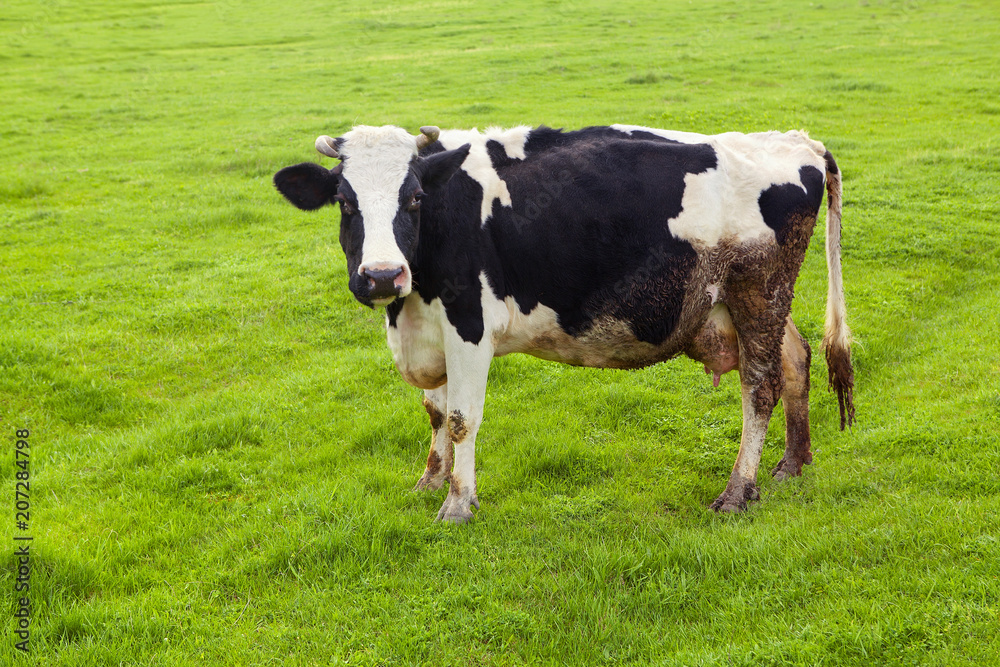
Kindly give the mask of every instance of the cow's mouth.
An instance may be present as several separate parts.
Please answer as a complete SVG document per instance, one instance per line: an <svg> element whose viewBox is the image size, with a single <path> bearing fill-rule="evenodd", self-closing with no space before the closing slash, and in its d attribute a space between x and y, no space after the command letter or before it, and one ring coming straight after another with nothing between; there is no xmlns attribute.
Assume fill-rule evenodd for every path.
<svg viewBox="0 0 1000 667"><path fill-rule="evenodd" d="M408 286L396 284L385 284L375 285L369 280L369 289L368 298L375 307L385 306L402 297L409 293Z"/></svg>

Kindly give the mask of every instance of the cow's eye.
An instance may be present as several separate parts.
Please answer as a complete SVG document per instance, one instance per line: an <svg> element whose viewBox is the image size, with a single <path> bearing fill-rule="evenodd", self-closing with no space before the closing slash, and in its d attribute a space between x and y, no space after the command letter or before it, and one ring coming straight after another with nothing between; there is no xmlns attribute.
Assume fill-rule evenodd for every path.
<svg viewBox="0 0 1000 667"><path fill-rule="evenodd" d="M354 214L355 210L347 200L345 196L341 194L334 195L334 199L340 203L343 215L350 215Z"/></svg>
<svg viewBox="0 0 1000 667"><path fill-rule="evenodd" d="M420 209L420 202L424 195L423 191L418 191L413 194L407 207L407 211L414 212Z"/></svg>

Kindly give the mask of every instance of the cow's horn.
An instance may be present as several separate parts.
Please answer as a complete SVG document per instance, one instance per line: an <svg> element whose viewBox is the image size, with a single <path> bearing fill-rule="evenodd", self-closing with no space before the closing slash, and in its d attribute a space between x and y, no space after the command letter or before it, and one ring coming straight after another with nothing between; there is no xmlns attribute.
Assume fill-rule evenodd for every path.
<svg viewBox="0 0 1000 667"><path fill-rule="evenodd" d="M334 139L326 135L322 135L316 139L315 146L318 152L324 155L335 158L340 158Z"/></svg>
<svg viewBox="0 0 1000 667"><path fill-rule="evenodd" d="M441 130L436 126L424 126L420 128L421 135L416 137L417 141L417 149L420 150L437 141Z"/></svg>

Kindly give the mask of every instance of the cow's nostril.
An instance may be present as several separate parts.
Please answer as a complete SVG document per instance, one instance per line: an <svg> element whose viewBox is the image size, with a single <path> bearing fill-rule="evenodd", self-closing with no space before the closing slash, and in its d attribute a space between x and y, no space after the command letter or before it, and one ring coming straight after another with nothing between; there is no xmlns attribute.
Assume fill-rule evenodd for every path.
<svg viewBox="0 0 1000 667"><path fill-rule="evenodd" d="M404 268L400 266L383 269L377 269L365 268L360 272L367 279L372 298L383 298L397 296L400 291L400 287L396 285L396 279L404 273Z"/></svg>
<svg viewBox="0 0 1000 667"><path fill-rule="evenodd" d="M402 268L386 269L367 269L362 273L370 280L380 282L386 280L392 281L402 273Z"/></svg>

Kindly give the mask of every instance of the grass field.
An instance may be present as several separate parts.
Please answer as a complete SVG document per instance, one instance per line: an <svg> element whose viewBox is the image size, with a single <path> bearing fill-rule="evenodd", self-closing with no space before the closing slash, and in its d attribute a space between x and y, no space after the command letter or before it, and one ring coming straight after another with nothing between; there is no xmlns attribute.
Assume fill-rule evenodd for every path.
<svg viewBox="0 0 1000 667"><path fill-rule="evenodd" d="M1 533L2 664L65 665L437 664L892 665L1000 664L1000 315L1000 10L995 2L655 2L401 0L397 3L80 1L39 3L9 0L0 7L0 418L3 431L2 495L11 499ZM612 121L704 132L806 129L833 151L845 176L844 267L849 318L856 335L857 426L842 434L820 353L813 354L813 462L802 477L778 484L761 474L762 500L743 516L718 516L705 509L724 486L738 447L741 418L735 374L715 390L698 365L684 358L639 372L582 370L515 355L494 362L478 450L480 513L462 528L432 523L445 492L410 493L424 466L430 432L418 391L399 379L385 344L381 314L361 307L348 292L334 209L308 216L293 210L271 187L274 170L317 157L312 140L362 123L452 127L527 124L572 128ZM15 430L30 429L31 636L28 656L15 651ZM808 250L792 312L817 352L825 305L826 271L821 231ZM784 442L780 407L772 423L761 471L778 462Z"/></svg>

